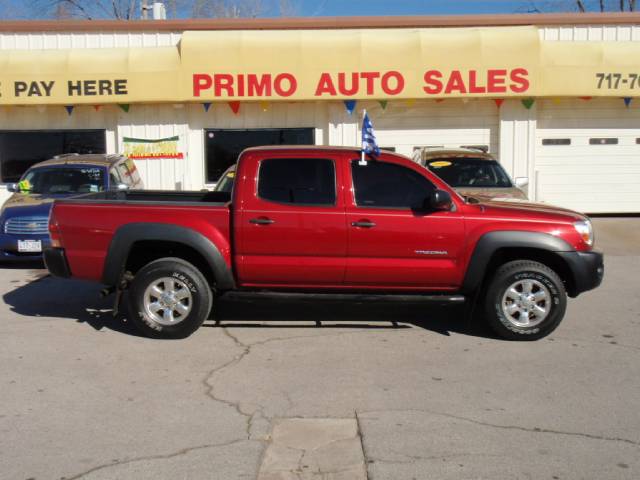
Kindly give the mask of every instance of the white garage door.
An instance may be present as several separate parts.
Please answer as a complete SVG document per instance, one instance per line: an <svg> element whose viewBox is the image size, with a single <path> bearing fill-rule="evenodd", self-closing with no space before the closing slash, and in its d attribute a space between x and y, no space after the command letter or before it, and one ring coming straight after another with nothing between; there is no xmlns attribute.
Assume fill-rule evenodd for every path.
<svg viewBox="0 0 640 480"><path fill-rule="evenodd" d="M390 102L385 112L375 111L374 126L380 148L392 148L397 152L411 157L414 148L428 146L448 148L452 147L471 146L483 147L497 155L499 138L498 131L499 120L497 107L492 100L471 100L465 103L460 100L454 99L441 102L417 102L413 105L408 105L404 102Z"/></svg>
<svg viewBox="0 0 640 480"><path fill-rule="evenodd" d="M588 213L619 213L640 212L640 104L625 106L622 99L594 99L588 100L563 100L557 103L547 100L538 103L538 112L535 167L537 200Z"/></svg>

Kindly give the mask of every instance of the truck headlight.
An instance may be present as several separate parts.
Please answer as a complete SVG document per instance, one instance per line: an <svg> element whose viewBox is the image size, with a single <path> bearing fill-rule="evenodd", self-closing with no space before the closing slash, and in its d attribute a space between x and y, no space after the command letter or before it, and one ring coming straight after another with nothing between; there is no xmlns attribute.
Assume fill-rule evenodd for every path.
<svg viewBox="0 0 640 480"><path fill-rule="evenodd" d="M583 221L578 221L573 224L575 229L579 234L584 242L589 246L593 246L594 240L594 234L592 224L588 219Z"/></svg>

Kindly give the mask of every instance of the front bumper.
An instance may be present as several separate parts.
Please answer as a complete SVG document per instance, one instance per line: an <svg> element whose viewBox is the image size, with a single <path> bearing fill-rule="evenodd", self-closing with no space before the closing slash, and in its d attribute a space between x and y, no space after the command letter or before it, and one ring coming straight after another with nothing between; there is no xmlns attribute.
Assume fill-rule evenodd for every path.
<svg viewBox="0 0 640 480"><path fill-rule="evenodd" d="M2 233L0 236L0 262L4 262L37 260L41 260L43 257L43 252L19 252L18 247L18 240L38 240L41 242L43 251L50 246L50 239L48 235L25 235L19 236Z"/></svg>
<svg viewBox="0 0 640 480"><path fill-rule="evenodd" d="M574 297L585 291L591 290L599 286L603 280L604 270L603 253L598 251L590 251L588 252L561 252L559 253L571 270L573 282L569 292L570 296Z"/></svg>
<svg viewBox="0 0 640 480"><path fill-rule="evenodd" d="M44 259L45 265L51 274L56 277L67 278L71 277L70 269L66 257L64 249L60 248L47 248L44 252Z"/></svg>

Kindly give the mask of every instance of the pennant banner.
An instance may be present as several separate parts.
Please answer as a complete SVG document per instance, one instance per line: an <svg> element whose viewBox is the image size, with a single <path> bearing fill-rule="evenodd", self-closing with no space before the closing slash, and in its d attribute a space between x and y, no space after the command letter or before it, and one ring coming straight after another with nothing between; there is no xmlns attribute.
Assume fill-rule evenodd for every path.
<svg viewBox="0 0 640 480"><path fill-rule="evenodd" d="M71 116L73 112L74 108L74 106L70 105L66 105L65 108L69 116Z"/></svg>
<svg viewBox="0 0 640 480"><path fill-rule="evenodd" d="M630 103L631 103L632 99L631 97L624 97L623 100L626 107L629 107Z"/></svg>
<svg viewBox="0 0 640 480"><path fill-rule="evenodd" d="M117 105L125 112L128 113L130 109L130 105L128 104L121 104Z"/></svg>
<svg viewBox="0 0 640 480"><path fill-rule="evenodd" d="M387 100L381 100L377 103L379 103L383 110L386 110L388 102Z"/></svg>
<svg viewBox="0 0 640 480"><path fill-rule="evenodd" d="M352 115L355 109L356 105L357 102L354 100L345 100L344 103L346 110L349 115Z"/></svg>
<svg viewBox="0 0 640 480"><path fill-rule="evenodd" d="M535 101L533 98L529 98L527 99L523 99L521 102L526 109L531 109Z"/></svg>
<svg viewBox="0 0 640 480"><path fill-rule="evenodd" d="M504 101L504 99L494 99L495 105L496 103L497 108L500 108Z"/></svg>
<svg viewBox="0 0 640 480"><path fill-rule="evenodd" d="M228 104L233 113L237 115L239 113L240 107L240 102L238 101L229 101Z"/></svg>
<svg viewBox="0 0 640 480"><path fill-rule="evenodd" d="M202 104L205 112L208 112L212 104L211 102L206 102Z"/></svg>

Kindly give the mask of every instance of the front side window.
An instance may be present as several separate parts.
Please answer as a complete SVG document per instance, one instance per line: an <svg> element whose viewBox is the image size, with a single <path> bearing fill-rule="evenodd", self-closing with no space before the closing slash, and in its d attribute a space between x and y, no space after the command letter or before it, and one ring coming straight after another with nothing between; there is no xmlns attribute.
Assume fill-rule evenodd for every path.
<svg viewBox="0 0 640 480"><path fill-rule="evenodd" d="M39 194L66 194L100 192L104 190L104 178L105 172L102 167L88 167L60 168L39 168L33 169L27 172L20 183L28 193Z"/></svg>
<svg viewBox="0 0 640 480"><path fill-rule="evenodd" d="M334 205L336 200L335 173L334 161L326 159L304 158L288 158L284 159L268 159L261 161L259 170L258 195L261 199L278 203L305 205Z"/></svg>
<svg viewBox="0 0 640 480"><path fill-rule="evenodd" d="M421 209L429 193L435 189L434 185L416 171L397 164L374 161L367 162L367 165L359 165L359 161L352 161L352 173L356 205L362 207Z"/></svg>

